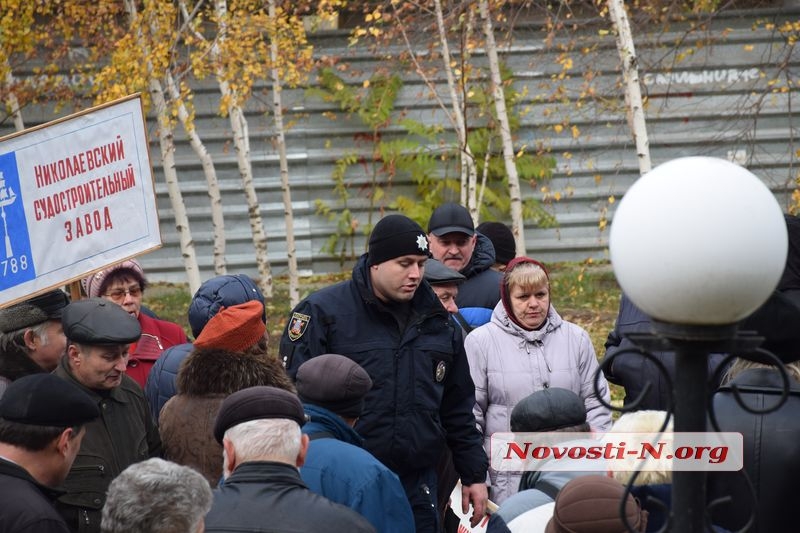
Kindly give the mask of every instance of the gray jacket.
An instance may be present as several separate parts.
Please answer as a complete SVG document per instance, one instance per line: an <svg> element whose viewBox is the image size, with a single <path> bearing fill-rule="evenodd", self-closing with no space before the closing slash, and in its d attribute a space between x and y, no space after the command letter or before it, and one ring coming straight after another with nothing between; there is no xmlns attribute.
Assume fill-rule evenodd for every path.
<svg viewBox="0 0 800 533"><path fill-rule="evenodd" d="M500 301L495 307L490 322L472 331L465 339L465 346L475 387L476 401L474 411L478 427L483 432L485 451L490 454L490 437L494 432L510 432L510 415L513 408L519 401L535 391L550 387L564 388L572 391L583 399L587 412L587 421L593 431L607 432L612 422L610 410L602 405L594 392L593 379L599 367L596 355L588 333L577 325L562 319L551 304L545 325L539 330L527 331L512 322ZM491 487L490 498L498 504L517 491L520 474L500 473L490 468L489 473ZM602 374L599 378L599 389L605 401L610 402L609 388Z"/></svg>

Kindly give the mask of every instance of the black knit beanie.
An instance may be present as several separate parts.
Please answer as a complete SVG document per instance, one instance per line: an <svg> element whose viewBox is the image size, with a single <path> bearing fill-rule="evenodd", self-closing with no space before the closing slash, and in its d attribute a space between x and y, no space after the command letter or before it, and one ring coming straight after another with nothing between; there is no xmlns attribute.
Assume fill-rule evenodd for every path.
<svg viewBox="0 0 800 533"><path fill-rule="evenodd" d="M495 250L495 262L502 264L506 264L512 260L516 255L516 245L514 236L510 228L506 225L500 222L483 222L476 229L479 233L489 238L493 245Z"/></svg>
<svg viewBox="0 0 800 533"><path fill-rule="evenodd" d="M430 257L428 242L426 235L418 224L404 215L394 214L382 218L375 226L370 236L368 250L368 264L373 265L381 263L391 259L407 255L420 255Z"/></svg>

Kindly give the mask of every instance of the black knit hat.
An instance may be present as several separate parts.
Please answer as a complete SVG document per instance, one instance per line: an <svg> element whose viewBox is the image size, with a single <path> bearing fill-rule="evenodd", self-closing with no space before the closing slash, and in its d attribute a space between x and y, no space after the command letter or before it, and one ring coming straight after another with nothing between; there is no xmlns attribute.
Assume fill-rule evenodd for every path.
<svg viewBox="0 0 800 533"><path fill-rule="evenodd" d="M368 265L379 264L388 260L407 255L418 255L430 257L427 236L418 224L404 215L394 214L382 218L375 226L370 236L368 250Z"/></svg>
<svg viewBox="0 0 800 533"><path fill-rule="evenodd" d="M0 418L15 423L38 426L65 427L80 426L100 416L99 408L88 394L75 385L52 374L41 373L21 377L10 384L0 400Z"/></svg>
<svg viewBox="0 0 800 533"><path fill-rule="evenodd" d="M363 410L365 396L372 387L373 383L369 375L362 367L352 360L344 356L336 354L324 354L312 358L300 365L296 374L296 387L299 398L304 402L327 409L343 417L355 418L360 416Z"/></svg>
<svg viewBox="0 0 800 533"><path fill-rule="evenodd" d="M506 264L512 260L516 255L516 244L512 230L505 224L498 222L483 222L476 228L477 232L489 238L493 245L495 250L495 260L497 263Z"/></svg>

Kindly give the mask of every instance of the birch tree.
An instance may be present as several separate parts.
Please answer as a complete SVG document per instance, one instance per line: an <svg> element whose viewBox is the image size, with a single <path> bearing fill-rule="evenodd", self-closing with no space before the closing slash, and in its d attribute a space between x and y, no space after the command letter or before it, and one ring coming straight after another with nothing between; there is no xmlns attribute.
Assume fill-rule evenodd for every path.
<svg viewBox="0 0 800 533"><path fill-rule="evenodd" d="M144 89L148 92L150 100L155 110L158 127L157 131L164 175L180 241L181 254L190 291L194 294L201 284L199 270L194 243L189 226L188 218L177 175L175 160L174 129L171 118L171 112L159 78L169 69L170 50L177 38L172 31L172 24L176 19L176 12L173 4L155 0L143 3L143 16L139 15L135 0L122 0L129 19L129 33L117 42L109 64L96 75L95 80L98 103Z"/></svg>
<svg viewBox="0 0 800 533"><path fill-rule="evenodd" d="M7 6L3 13L0 13L0 77L3 81L3 101L6 111L6 117L11 117L16 131L22 131L25 127L17 91L18 83L15 77L10 60L10 56L15 54L19 56L26 57L33 55L37 37L36 31L30 31L36 28L34 19L37 14L37 5L32 2L21 2L12 9L12 6Z"/></svg>
<svg viewBox="0 0 800 533"><path fill-rule="evenodd" d="M615 30L616 45L620 58L623 77L626 109L630 129L635 142L640 174L644 174L650 171L651 167L649 144L637 64L637 58L631 30L623 0L608 0L609 15Z"/></svg>
<svg viewBox="0 0 800 533"><path fill-rule="evenodd" d="M293 210L291 199L291 190L289 180L289 172L283 120L281 91L282 89L279 68L278 16L275 0L269 0L268 7L269 18L272 25L272 31L270 37L270 57L272 64L270 72L272 82L273 104L273 116L275 127L276 146L279 154L280 177L286 229L286 239L289 275L289 298L291 308L299 303L299 291L297 255L294 233Z"/></svg>
<svg viewBox="0 0 800 533"><path fill-rule="evenodd" d="M209 51L222 97L220 106L222 114L228 116L232 131L238 169L247 205L249 223L252 236L260 287L266 299L273 296L273 280L267 252L267 236L261 215L261 211L254 183L250 151L249 129L243 106L250 90L257 70L253 64L242 57L242 46L253 45L247 52L257 57L260 36L255 35L246 28L232 26L227 0L214 0L213 6L215 21L217 25L217 36L215 42L211 44ZM242 61L243 67L239 70L235 65L237 60ZM243 78L236 79L237 74L243 74Z"/></svg>
<svg viewBox="0 0 800 533"><path fill-rule="evenodd" d="M523 256L527 255L524 233L523 209L519 176L515 160L515 154L502 83L500 66L489 4L488 0L479 0L479 9L484 23L485 47L489 62L491 77L491 88L501 135L503 156L509 188L511 218L517 254Z"/></svg>

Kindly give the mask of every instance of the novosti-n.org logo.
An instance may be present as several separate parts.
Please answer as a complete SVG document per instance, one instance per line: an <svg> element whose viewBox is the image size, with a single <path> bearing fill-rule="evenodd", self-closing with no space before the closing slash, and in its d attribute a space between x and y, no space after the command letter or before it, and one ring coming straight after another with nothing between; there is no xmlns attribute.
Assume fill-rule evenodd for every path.
<svg viewBox="0 0 800 533"><path fill-rule="evenodd" d="M691 433L609 433L598 435L590 433L545 432L541 433L495 433L490 437L490 465L495 471L516 472L541 470L546 471L686 471L739 471L743 465L743 438L741 433L715 432Z"/></svg>

